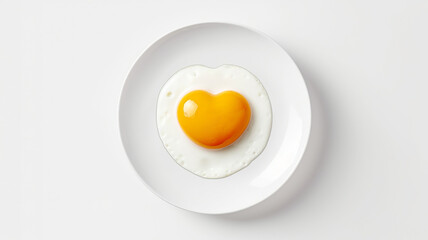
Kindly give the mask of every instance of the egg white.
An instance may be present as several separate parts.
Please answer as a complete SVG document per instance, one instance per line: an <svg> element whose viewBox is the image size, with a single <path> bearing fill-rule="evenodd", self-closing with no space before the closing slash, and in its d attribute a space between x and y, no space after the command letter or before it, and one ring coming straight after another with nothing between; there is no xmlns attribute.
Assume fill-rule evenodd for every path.
<svg viewBox="0 0 428 240"><path fill-rule="evenodd" d="M199 65L193 65L180 70L169 79L162 88L159 94L157 104L157 126L160 137L166 149L174 160L185 169L199 176L206 178L223 178L235 173L249 165L264 149L270 136L272 121L272 113L270 101L267 93L260 81L252 74L244 68L234 65L223 65L214 69ZM186 135L179 124L177 116L177 108L180 101L186 94L195 90L203 90L215 94L229 90L236 91L246 98L252 111L250 122L245 132L230 146L220 149L207 149L196 144Z"/></svg>

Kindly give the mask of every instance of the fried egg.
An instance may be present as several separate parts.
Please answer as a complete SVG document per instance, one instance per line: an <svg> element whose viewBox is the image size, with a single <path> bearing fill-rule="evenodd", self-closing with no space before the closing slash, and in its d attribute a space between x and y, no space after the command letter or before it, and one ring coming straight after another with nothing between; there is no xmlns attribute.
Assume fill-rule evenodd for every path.
<svg viewBox="0 0 428 240"><path fill-rule="evenodd" d="M173 159L185 169L203 178L221 178L229 176L248 166L264 149L269 139L272 122L272 113L270 101L267 93L260 81L251 73L244 68L234 65L223 65L217 68L211 68L200 65L193 65L180 70L171 77L162 88L159 94L157 104L157 122L158 132L165 148Z"/></svg>

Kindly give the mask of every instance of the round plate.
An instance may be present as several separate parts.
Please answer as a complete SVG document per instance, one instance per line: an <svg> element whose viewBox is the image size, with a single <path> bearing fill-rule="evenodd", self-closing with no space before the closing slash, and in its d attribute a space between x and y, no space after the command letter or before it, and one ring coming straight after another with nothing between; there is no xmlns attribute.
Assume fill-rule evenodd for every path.
<svg viewBox="0 0 428 240"><path fill-rule="evenodd" d="M298 165L303 154L309 137L311 121L310 101L304 81L296 65L287 53L277 44L264 34L242 26L223 23L203 23L185 27L172 32L163 37L150 46L136 62L128 76L122 92L119 115L120 129L123 145L132 164L139 175L148 188L164 200L178 207L199 213L216 214L235 212L257 204L270 196L284 184ZM156 121L156 108L158 93L165 82L177 71L187 66L199 64L214 68L224 64L233 64L243 67L258 77L267 91L272 105L273 119L271 134L268 144L262 154L247 167L233 175L220 179L204 179L189 172L177 164L166 151L158 135Z"/></svg>

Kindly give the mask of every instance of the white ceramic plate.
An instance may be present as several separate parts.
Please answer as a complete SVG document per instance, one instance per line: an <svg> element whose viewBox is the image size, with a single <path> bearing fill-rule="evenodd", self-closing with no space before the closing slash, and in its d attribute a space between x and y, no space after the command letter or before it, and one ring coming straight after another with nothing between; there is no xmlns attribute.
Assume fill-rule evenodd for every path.
<svg viewBox="0 0 428 240"><path fill-rule="evenodd" d="M216 214L235 212L252 206L266 199L284 184L298 165L303 154L309 137L311 121L311 114L309 96L303 79L293 60L278 44L262 33L237 25L222 23L203 23L185 27L172 32L163 37L150 46L136 62L128 76L121 97L119 116L122 141L130 161L145 184L162 199L178 207L199 213ZM263 153L247 167L233 175L222 179L205 179L194 175L177 164L165 150L157 132L156 119L156 104L159 91L165 82L177 71L187 66L200 64L214 68L224 64L232 64L244 67L258 77L268 92L272 106L273 118L271 136Z"/></svg>

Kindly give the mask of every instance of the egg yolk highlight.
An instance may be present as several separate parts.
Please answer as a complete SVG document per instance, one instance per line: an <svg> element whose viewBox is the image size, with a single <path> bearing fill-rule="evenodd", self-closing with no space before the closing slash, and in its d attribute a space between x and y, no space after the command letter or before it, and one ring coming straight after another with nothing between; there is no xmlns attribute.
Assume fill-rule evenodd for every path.
<svg viewBox="0 0 428 240"><path fill-rule="evenodd" d="M225 91L215 95L202 90L196 90L185 95L181 100L178 106L177 113L178 120L181 127L188 137L197 144L203 147L211 149L219 149L230 145L240 137L246 129L251 117L251 109L246 99L239 93L232 91Z"/></svg>

